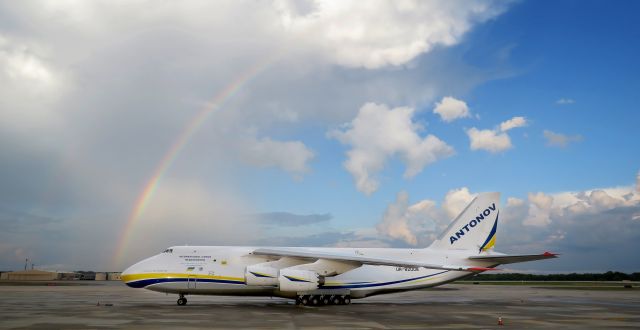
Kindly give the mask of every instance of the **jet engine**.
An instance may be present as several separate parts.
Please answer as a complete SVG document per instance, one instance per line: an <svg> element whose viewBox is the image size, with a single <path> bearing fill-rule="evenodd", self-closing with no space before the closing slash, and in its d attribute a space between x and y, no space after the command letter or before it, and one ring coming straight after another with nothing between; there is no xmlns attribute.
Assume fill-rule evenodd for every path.
<svg viewBox="0 0 640 330"><path fill-rule="evenodd" d="M324 284L324 277L319 276L316 272L307 270L287 269L281 269L278 277L279 287L281 291L309 291L316 290L320 285Z"/></svg>
<svg viewBox="0 0 640 330"><path fill-rule="evenodd" d="M245 280L247 285L265 286L273 286L278 285L278 274L279 270L275 268L266 266L258 265L246 266L245 276Z"/></svg>

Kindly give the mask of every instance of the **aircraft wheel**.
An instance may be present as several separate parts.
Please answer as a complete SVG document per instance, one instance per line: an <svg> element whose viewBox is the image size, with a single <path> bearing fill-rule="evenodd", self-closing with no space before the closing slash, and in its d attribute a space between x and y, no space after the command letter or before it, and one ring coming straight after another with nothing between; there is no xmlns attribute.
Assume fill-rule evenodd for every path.
<svg viewBox="0 0 640 330"><path fill-rule="evenodd" d="M351 299L349 295L346 295L343 299L344 305L349 305L351 303Z"/></svg>
<svg viewBox="0 0 640 330"><path fill-rule="evenodd" d="M305 306L309 304L309 296L305 295L306 296L302 296L300 300L301 304Z"/></svg>
<svg viewBox="0 0 640 330"><path fill-rule="evenodd" d="M321 299L321 303L324 305L329 305L331 303L331 299L330 299L331 297L327 295L323 295Z"/></svg>
<svg viewBox="0 0 640 330"><path fill-rule="evenodd" d="M317 295L313 295L310 300L310 304L313 306L318 306L320 304L320 300L318 296Z"/></svg>
<svg viewBox="0 0 640 330"><path fill-rule="evenodd" d="M331 304L336 305L340 305L342 302L341 297L337 295L336 295L331 298Z"/></svg>
<svg viewBox="0 0 640 330"><path fill-rule="evenodd" d="M177 300L177 304L180 306L186 305L187 303L187 299L183 297L182 297Z"/></svg>

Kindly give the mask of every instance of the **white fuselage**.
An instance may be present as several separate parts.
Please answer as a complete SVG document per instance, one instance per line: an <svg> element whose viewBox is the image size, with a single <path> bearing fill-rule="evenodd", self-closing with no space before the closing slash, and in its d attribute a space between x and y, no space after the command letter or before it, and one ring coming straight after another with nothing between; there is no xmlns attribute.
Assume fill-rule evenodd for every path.
<svg viewBox="0 0 640 330"><path fill-rule="evenodd" d="M131 287L144 288L155 291L182 294L228 295L241 295L294 297L300 293L289 291L281 291L278 286L270 285L261 286L247 285L245 277L247 267L279 259L274 257L253 255L254 247L200 246L178 246L139 262L122 272L122 280ZM317 289L326 293L349 294L354 298L361 298L377 294L419 289L443 284L474 274L466 271L440 270L417 267L402 267L367 265L362 265L334 276L325 277L325 283ZM443 264L471 265L467 258L475 251L463 250L403 249L381 248L300 248L289 248L289 249L319 253L337 253L348 255L422 261ZM474 262L478 267L491 265Z"/></svg>

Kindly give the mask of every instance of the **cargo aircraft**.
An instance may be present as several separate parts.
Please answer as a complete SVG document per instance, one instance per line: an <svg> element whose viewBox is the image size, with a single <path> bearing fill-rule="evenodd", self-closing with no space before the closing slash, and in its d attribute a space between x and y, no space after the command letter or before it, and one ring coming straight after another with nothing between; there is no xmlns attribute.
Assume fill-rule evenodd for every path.
<svg viewBox="0 0 640 330"><path fill-rule="evenodd" d="M498 265L530 261L558 257L555 253L546 252L541 254L509 255L493 251L500 212L500 193L482 193L477 196L428 248L339 248L317 247L241 247L219 246L173 246L161 253L134 264L122 273L121 278L128 286L179 295L178 306L187 304L186 295L223 295L274 296L295 299L298 305L348 305L352 300L375 295L433 287L461 279L485 271L495 270Z"/></svg>

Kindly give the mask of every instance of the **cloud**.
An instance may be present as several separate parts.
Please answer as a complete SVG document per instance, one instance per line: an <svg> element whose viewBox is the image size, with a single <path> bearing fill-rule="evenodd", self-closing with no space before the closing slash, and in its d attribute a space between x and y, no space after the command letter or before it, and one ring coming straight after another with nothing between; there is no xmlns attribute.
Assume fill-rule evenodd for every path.
<svg viewBox="0 0 640 330"><path fill-rule="evenodd" d="M574 102L576 101L570 98L559 98L555 103L559 105L568 105L576 103Z"/></svg>
<svg viewBox="0 0 640 330"><path fill-rule="evenodd" d="M636 191L640 193L640 170L639 170L636 176Z"/></svg>
<svg viewBox="0 0 640 330"><path fill-rule="evenodd" d="M306 173L310 170L308 164L314 157L314 153L300 141L277 141L267 137L260 139L250 137L243 140L244 144L240 150L243 159L248 163L258 167L276 167L295 175L300 175Z"/></svg>
<svg viewBox="0 0 640 330"><path fill-rule="evenodd" d="M567 146L572 142L578 142L582 141L582 136L578 135L570 136L559 133L555 133L549 130L544 130L543 134L547 141L547 146L559 147L563 148Z"/></svg>
<svg viewBox="0 0 640 330"><path fill-rule="evenodd" d="M248 216L261 224L276 227L285 226L303 226L325 222L327 222L332 219L332 215L327 213L323 214L314 214L302 215L285 212L269 212L265 213L261 213Z"/></svg>
<svg viewBox="0 0 640 330"><path fill-rule="evenodd" d="M443 97L441 101L437 103L435 108L434 108L433 112L439 115L443 121L447 122L451 122L457 119L469 117L470 113L467 105L464 101L456 99L452 97L446 96L448 97Z"/></svg>
<svg viewBox="0 0 640 330"><path fill-rule="evenodd" d="M561 261L537 265L548 271L569 271L577 269L594 272L617 270L631 272L640 267L640 263L628 254L640 248L640 195L633 186L553 193L543 192L529 193L527 199L508 197L506 205L502 206L496 244L497 251L515 254L540 253L544 251L552 251L562 253ZM417 208L425 212L412 212L406 192L399 193L397 199L387 207L383 219L375 226L381 236L393 238L395 247L399 242L415 246L426 247L452 221L452 217L456 215L476 193L471 193L466 186L448 191L440 208L431 200L425 200L424 207ZM516 265L514 269L529 269L531 265Z"/></svg>
<svg viewBox="0 0 640 330"><path fill-rule="evenodd" d="M540 192L536 193L529 193L528 196L529 206L529 210L528 217L524 220L523 224L533 226L545 226L549 224L551 220L550 218L551 208L553 201L553 197Z"/></svg>
<svg viewBox="0 0 640 330"><path fill-rule="evenodd" d="M520 116L516 116L500 124L500 131L505 132L514 128L522 127L527 125L527 122L525 118Z"/></svg>
<svg viewBox="0 0 640 330"><path fill-rule="evenodd" d="M512 146L511 140L507 132L508 131L514 128L522 127L527 125L527 120L523 117L514 117L502 123L495 129L488 129L480 130L474 127L470 128L466 132L470 140L470 146L471 150L484 150L493 153L501 152L510 149Z"/></svg>
<svg viewBox="0 0 640 330"><path fill-rule="evenodd" d="M345 124L343 129L329 131L328 136L336 139L342 143L352 147L347 153L347 159L343 166L353 175L358 190L368 195L376 191L379 185L376 174L383 169L387 159L396 155L400 157L406 167L404 178L410 178L421 172L424 167L436 161L454 154L453 148L435 136L430 134L423 138L417 133L423 129L421 125L413 121L414 108L400 107L391 109L383 104L367 103L362 106L357 116L349 123Z"/></svg>
<svg viewBox="0 0 640 330"><path fill-rule="evenodd" d="M382 218L376 226L377 233L383 237L390 238L397 241L401 241L411 246L422 246L428 244L433 241L440 232L447 226L449 221L446 214L437 206L436 202L428 199L421 200L413 204L409 204L409 194L401 190L397 195L395 202L389 204L386 209Z"/></svg>
<svg viewBox="0 0 640 330"><path fill-rule="evenodd" d="M466 132L470 140L470 146L471 150L485 150L490 152L495 153L507 150L512 147L511 141L509 137L506 133L499 133L494 130L487 129L483 130L479 130L474 127L466 131Z"/></svg>
<svg viewBox="0 0 640 330"><path fill-rule="evenodd" d="M464 208L478 195L470 193L467 187L463 187L458 189L453 189L448 191L443 202L442 207L449 217L452 220L461 213Z"/></svg>
<svg viewBox="0 0 640 330"><path fill-rule="evenodd" d="M382 220L376 227L379 233L395 239L401 239L412 245L417 245L417 239L409 227L409 219L412 215L408 206L408 201L409 195L405 192L400 192L397 196L395 203L388 205Z"/></svg>
<svg viewBox="0 0 640 330"><path fill-rule="evenodd" d="M385 1L362 2L356 0L338 1L318 0L303 10L292 1L279 1L282 22L286 30L296 36L301 43L309 43L337 63L349 67L361 67L372 69L388 66L396 66L405 64L421 54L429 52L438 46L450 46L459 42L461 38L473 25L490 19L502 13L506 6L499 2L486 1L470 3L441 1L405 1L401 2Z"/></svg>
<svg viewBox="0 0 640 330"><path fill-rule="evenodd" d="M0 2L0 107L0 198L17 211L57 220L56 228L24 230L17 236L4 235L0 240L15 249L35 256L49 264L67 263L88 268L107 264L113 251L101 247L114 245L149 180L159 174L160 180L139 221L154 229L143 236L146 247L131 252L131 261L171 244L224 242L246 244L243 238L228 234L226 227L244 214L256 212L253 188L264 183L261 176L272 175L262 168L282 170L297 178L312 171L317 155L307 140L317 132L354 118L362 104L370 100L390 104L409 104L418 108L433 103L439 94L463 95L475 86L505 72L500 63L482 69L467 64L459 48L446 47L459 42L474 26L500 14L506 6L502 3L419 2L409 12L394 2L373 3L365 8L358 2L343 4L350 8L333 10L321 3L295 8L293 1L278 7L271 2L170 2L136 1L120 7L99 1ZM407 165L408 178L443 153L418 151L394 152ZM362 27L364 36L350 39L343 34L334 39L331 30L351 33ZM380 30L381 18L390 25L403 20L402 31ZM419 137L420 145L447 145L434 137ZM15 259L0 257L0 267L13 268ZM183 218L193 239L182 235L183 224L175 220ZM181 148L170 149L185 136L189 142ZM176 206L165 217L158 209ZM156 172L162 159L166 161L163 173ZM201 115L204 107L215 108L209 115ZM193 194L194 201L184 200L185 208L176 205ZM358 237L373 244L380 238ZM211 231L190 232L199 225ZM430 31L413 30L414 23ZM428 48L415 47L421 39ZM342 20L347 13L352 20Z"/></svg>
<svg viewBox="0 0 640 330"><path fill-rule="evenodd" d="M59 122L51 108L64 94L68 88L68 83L64 73L47 59L48 51L43 47L18 38L4 35L0 29L0 83L3 87L0 91L0 124L13 131L17 129L26 130L43 128Z"/></svg>

